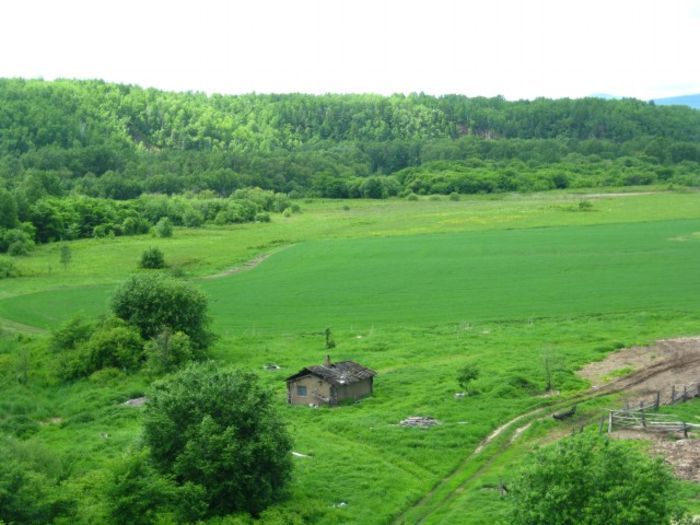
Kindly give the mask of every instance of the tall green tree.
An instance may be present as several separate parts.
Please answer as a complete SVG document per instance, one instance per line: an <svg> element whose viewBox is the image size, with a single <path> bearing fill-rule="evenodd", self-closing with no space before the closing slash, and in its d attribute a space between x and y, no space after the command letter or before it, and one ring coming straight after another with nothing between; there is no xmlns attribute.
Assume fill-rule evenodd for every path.
<svg viewBox="0 0 700 525"><path fill-rule="evenodd" d="M139 330L144 339L153 339L167 327L174 332L182 332L189 337L195 349L206 349L214 336L208 331L207 299L201 291L186 283L160 274L138 274L133 276L119 287L112 298L111 305L114 314Z"/></svg>
<svg viewBox="0 0 700 525"><path fill-rule="evenodd" d="M218 515L239 511L246 511L256 515L280 496L291 476L291 439L282 420L275 409L270 391L261 387L255 375L239 371L218 370L213 364L191 365L175 375L156 383L144 415L144 441L149 446L154 464L162 474L172 476L180 486L190 484L195 487L201 487L208 514Z"/></svg>
<svg viewBox="0 0 700 525"><path fill-rule="evenodd" d="M10 192L3 188L0 188L0 228L10 229L16 227L18 223L18 210L16 201L14 197Z"/></svg>

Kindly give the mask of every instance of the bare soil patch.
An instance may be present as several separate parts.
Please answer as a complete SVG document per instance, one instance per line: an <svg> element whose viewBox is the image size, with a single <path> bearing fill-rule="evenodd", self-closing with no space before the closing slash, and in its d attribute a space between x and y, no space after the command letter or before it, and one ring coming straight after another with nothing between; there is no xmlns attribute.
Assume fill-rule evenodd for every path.
<svg viewBox="0 0 700 525"><path fill-rule="evenodd" d="M682 391L682 386L697 383L700 379L700 337L685 337L661 340L653 345L644 347L637 346L616 351L610 354L602 361L589 364L579 370L578 374L592 383L592 389L610 388L614 386L616 390L624 390L630 403L656 394L657 391L661 392L661 404L670 404L672 388L676 386L676 392ZM630 373L616 379L611 379L615 372L629 369Z"/></svg>
<svg viewBox="0 0 700 525"><path fill-rule="evenodd" d="M677 478L700 483L700 439L684 439L680 436L672 434L656 433L630 429L625 429L613 432L610 436L615 439L629 439L646 441L650 442L649 452L653 455L662 458L669 464Z"/></svg>
<svg viewBox="0 0 700 525"><path fill-rule="evenodd" d="M700 440L692 439L682 439L677 440L661 439L653 441L651 452L664 458L671 467L678 478L700 483Z"/></svg>

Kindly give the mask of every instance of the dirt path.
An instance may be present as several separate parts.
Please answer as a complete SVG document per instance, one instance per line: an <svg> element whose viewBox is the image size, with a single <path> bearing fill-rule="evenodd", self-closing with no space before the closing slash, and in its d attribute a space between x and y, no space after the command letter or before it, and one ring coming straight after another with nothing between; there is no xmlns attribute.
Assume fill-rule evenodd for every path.
<svg viewBox="0 0 700 525"><path fill-rule="evenodd" d="M587 193L576 195L577 197L592 198L617 197L629 197L636 196L651 195L660 193L662 192L653 192L621 192L599 193Z"/></svg>
<svg viewBox="0 0 700 525"><path fill-rule="evenodd" d="M5 318L0 318L0 331L5 331L13 333L20 333L32 335L38 335L43 334L47 332L47 330L34 326L28 325L10 320Z"/></svg>
<svg viewBox="0 0 700 525"><path fill-rule="evenodd" d="M603 361L589 365L579 372L583 377L600 382L614 370L621 368L633 369L630 374L602 384L595 385L587 391L567 399L558 401L517 416L495 429L447 476L439 481L431 490L391 522L395 525L411 523L419 524L446 505L468 485L473 483L486 474L496 459L506 452L511 445L537 420L550 417L554 413L573 404L616 393L625 392L636 395L658 390L662 386L684 382L688 377L695 381L700 377L700 337L662 340L649 347L635 347L612 353ZM447 490L474 462L485 449L493 445L497 438L512 431L510 439L500 444L498 450L454 488ZM513 429L519 421L525 424Z"/></svg>
<svg viewBox="0 0 700 525"><path fill-rule="evenodd" d="M212 275L204 276L203 279L219 279L254 269L262 263L268 258L273 255L291 247L295 244L289 244L273 251L259 255L237 266L232 267Z"/></svg>

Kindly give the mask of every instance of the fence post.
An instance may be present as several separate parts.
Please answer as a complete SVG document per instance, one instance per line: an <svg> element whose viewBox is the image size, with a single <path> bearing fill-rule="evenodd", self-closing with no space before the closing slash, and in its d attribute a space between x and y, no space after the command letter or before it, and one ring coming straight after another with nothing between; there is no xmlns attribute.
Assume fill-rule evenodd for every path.
<svg viewBox="0 0 700 525"><path fill-rule="evenodd" d="M671 404L674 404L675 402L675 385L672 385L671 396Z"/></svg>
<svg viewBox="0 0 700 525"><path fill-rule="evenodd" d="M613 411L611 410L609 411L608 426L608 433L611 433L613 430Z"/></svg>
<svg viewBox="0 0 700 525"><path fill-rule="evenodd" d="M601 416L601 418L599 426L599 434L602 434L605 421L605 416Z"/></svg>
<svg viewBox="0 0 700 525"><path fill-rule="evenodd" d="M641 422L643 427L646 427L646 424L644 410L644 404L643 400L641 401L640 402L640 406Z"/></svg>
<svg viewBox="0 0 700 525"><path fill-rule="evenodd" d="M657 391L656 393L655 406L655 410L658 411L660 404L660 391Z"/></svg>
<svg viewBox="0 0 700 525"><path fill-rule="evenodd" d="M688 398L687 393L687 386L684 385L683 390L683 400L684 402L687 401Z"/></svg>
<svg viewBox="0 0 700 525"><path fill-rule="evenodd" d="M685 421L683 421L683 430L684 436L687 440L688 436L688 428Z"/></svg>

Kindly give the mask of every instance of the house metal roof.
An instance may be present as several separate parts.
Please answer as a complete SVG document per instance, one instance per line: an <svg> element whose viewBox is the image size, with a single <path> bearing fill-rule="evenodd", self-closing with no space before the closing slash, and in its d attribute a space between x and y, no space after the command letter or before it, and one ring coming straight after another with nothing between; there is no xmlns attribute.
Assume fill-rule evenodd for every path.
<svg viewBox="0 0 700 525"><path fill-rule="evenodd" d="M297 373L287 378L287 382L297 379L306 375L314 375L334 385L343 386L353 384L374 376L378 373L357 363L352 361L343 361L326 365L321 365L305 367Z"/></svg>

